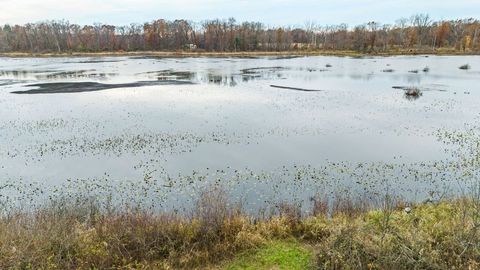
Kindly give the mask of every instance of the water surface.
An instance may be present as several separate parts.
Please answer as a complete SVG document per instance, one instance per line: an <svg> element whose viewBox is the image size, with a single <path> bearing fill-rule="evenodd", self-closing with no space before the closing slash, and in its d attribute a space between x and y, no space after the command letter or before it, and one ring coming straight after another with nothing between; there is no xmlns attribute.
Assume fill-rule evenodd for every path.
<svg viewBox="0 0 480 270"><path fill-rule="evenodd" d="M317 193L349 192L363 194L390 192L413 199L421 200L435 192L459 192L458 176L462 173L453 164L459 159L450 151L453 146L445 143L438 133L444 131L462 131L478 122L480 94L477 84L480 78L480 56L403 56L354 58L340 57L252 58L171 58L128 57L96 58L0 58L0 180L4 183L3 194L12 194L24 188L56 190L61 187L72 192L84 189L91 194L132 192L131 197L150 200L166 207L186 205L205 187L214 183L221 184L234 200L242 200L249 208L262 207L271 202L298 200L304 202ZM417 87L423 91L419 98L406 97L401 87ZM471 70L459 70L459 66L470 63ZM6 183L21 186L13 188ZM297 91L303 89L319 91Z"/></svg>

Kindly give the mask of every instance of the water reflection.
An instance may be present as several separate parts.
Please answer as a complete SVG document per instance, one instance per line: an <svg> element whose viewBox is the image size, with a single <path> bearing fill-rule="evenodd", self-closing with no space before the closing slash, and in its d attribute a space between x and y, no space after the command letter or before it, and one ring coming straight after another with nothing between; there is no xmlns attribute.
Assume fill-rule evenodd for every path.
<svg viewBox="0 0 480 270"><path fill-rule="evenodd" d="M282 71L290 70L289 68L283 67L258 67L254 68L242 69L238 71L230 71L232 72L218 70L194 71L185 71L168 69L166 70L143 72L145 73L137 73L136 75L141 77L145 76L150 79L165 80L189 81L193 83L212 84L223 86L234 87L241 83L258 80L270 80L283 79L287 76ZM308 73L314 71L314 69L308 69Z"/></svg>
<svg viewBox="0 0 480 270"><path fill-rule="evenodd" d="M110 77L118 76L120 74L116 73L106 73L96 72L95 68L90 70L67 71L66 71L51 73L39 75L35 75L35 78L39 80L53 80L76 79L93 79L104 80Z"/></svg>
<svg viewBox="0 0 480 270"><path fill-rule="evenodd" d="M153 186L180 205L184 199L208 183L218 181L232 188L232 195L242 196L259 207L267 200L297 197L301 199L318 190L327 191L340 187L353 191L376 190L388 185L400 194L418 194L442 184L427 177L434 171L433 177L447 181L452 178L440 174L458 172L436 134L441 130L457 130L472 122L479 113L480 93L471 88L478 79L477 56L447 58L439 57L339 58L335 57L257 58L134 58L16 59L0 58L0 179L9 179L13 182L23 179L26 183L39 182L49 185L64 184L66 179L90 179L96 185L102 178L109 186L130 188L135 185L150 192ZM10 92L28 90L56 93L49 95L14 95ZM415 87L425 93L422 98L405 96L405 89ZM472 69L467 72L458 69L459 65L472 62ZM65 89L75 92L105 90L97 92L63 94ZM428 72L421 72L425 66L432 67ZM152 178L141 186L146 175Z"/></svg>
<svg viewBox="0 0 480 270"><path fill-rule="evenodd" d="M9 63L0 70L0 79L22 79L44 81L68 81L81 80L86 81L119 82L123 83L147 80L175 80L203 84L209 84L227 87L237 87L244 83L281 80L288 80L301 87L326 89L323 84L325 80L345 79L349 81L358 81L373 82L389 80L394 81L401 81L412 85L416 85L431 81L436 81L448 78L469 79L479 72L474 69L468 72L462 72L456 68L457 64L438 65L437 62L442 61L447 62L451 59L417 57L416 60L407 57L373 58L297 57L290 57L218 58L193 58L185 57L180 59L170 58L140 57L96 58L82 58L70 60L35 59L34 63L25 66L17 67L18 61ZM452 67L453 71L444 71L445 67ZM338 90L340 87L331 87Z"/></svg>
<svg viewBox="0 0 480 270"><path fill-rule="evenodd" d="M43 80L57 80L80 79L90 79L103 80L120 75L117 73L111 72L107 73L103 72L98 72L94 69L89 69L87 70L72 70L68 71L64 70L60 71L58 70L0 70L0 78L28 79Z"/></svg>

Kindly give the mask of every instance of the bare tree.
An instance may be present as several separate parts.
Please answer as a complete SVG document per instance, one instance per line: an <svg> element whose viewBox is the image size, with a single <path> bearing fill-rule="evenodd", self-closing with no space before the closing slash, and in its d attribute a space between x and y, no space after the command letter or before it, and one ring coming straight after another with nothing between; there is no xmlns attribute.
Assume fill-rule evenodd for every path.
<svg viewBox="0 0 480 270"><path fill-rule="evenodd" d="M441 47L454 47L459 50L480 50L480 22L473 18L451 21L432 22L428 14L416 14L409 19L401 18L393 25L383 25L377 22L370 22L350 28L345 24L320 26L312 20L306 21L303 27L268 27L258 22L237 22L234 18L209 20L197 23L181 19L172 21L161 19L142 24L132 24L124 26L117 26L99 23L83 26L71 24L67 21L50 21L21 25L5 25L0 28L0 51L5 52L17 51L26 52L102 51L167 50L199 49L210 51L296 50L308 48L338 50L376 51L396 48L416 47L423 50L428 46L433 49Z"/></svg>

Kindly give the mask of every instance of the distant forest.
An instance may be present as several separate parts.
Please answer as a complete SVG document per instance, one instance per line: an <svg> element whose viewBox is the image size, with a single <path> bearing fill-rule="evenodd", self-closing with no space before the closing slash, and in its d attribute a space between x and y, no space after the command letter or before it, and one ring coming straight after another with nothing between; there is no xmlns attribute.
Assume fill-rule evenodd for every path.
<svg viewBox="0 0 480 270"><path fill-rule="evenodd" d="M480 51L480 21L474 18L444 21L434 21L426 14L418 14L408 18L398 19L395 24L382 24L375 21L352 27L345 24L320 26L313 22L307 22L301 27L268 27L258 22L245 22L239 23L233 18L224 20L216 19L197 23L185 20L168 21L162 19L143 24L132 24L125 26L116 26L104 24L84 25L71 24L67 21L48 21L23 25L8 25L0 26L0 52L30 52L34 53L55 52L104 52L127 51L176 51L183 50L217 52L319 50L349 50L361 52L377 52L399 50L436 50L440 48L447 48L462 51Z"/></svg>

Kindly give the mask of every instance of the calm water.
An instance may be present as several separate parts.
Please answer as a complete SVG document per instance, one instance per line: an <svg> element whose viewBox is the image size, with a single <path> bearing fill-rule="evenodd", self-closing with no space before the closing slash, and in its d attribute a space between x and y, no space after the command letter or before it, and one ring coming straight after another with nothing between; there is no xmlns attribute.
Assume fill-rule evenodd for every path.
<svg viewBox="0 0 480 270"><path fill-rule="evenodd" d="M409 56L381 58L302 57L294 58L127 58L0 58L0 184L4 182L3 194L17 194L22 188L55 190L61 187L70 192L85 190L92 194L103 193L129 194L127 200L148 200L163 207L178 207L194 199L200 189L218 182L231 197L253 207L284 200L306 201L316 193L344 192L366 194L389 191L413 199L422 199L434 192L458 192L460 170L451 163L457 160L450 150L453 146L444 143L437 133L445 131L461 131L477 123L480 110L480 56L437 57ZM122 88L91 92L19 95L12 92L39 88L28 85L57 82L97 82L110 85L144 81L164 81L162 85ZM417 99L407 98L398 86L419 87L424 94ZM323 91L309 92L274 88L270 85L310 89ZM473 67L469 70L461 70L457 67L468 63ZM174 81L192 83L178 85Z"/></svg>

